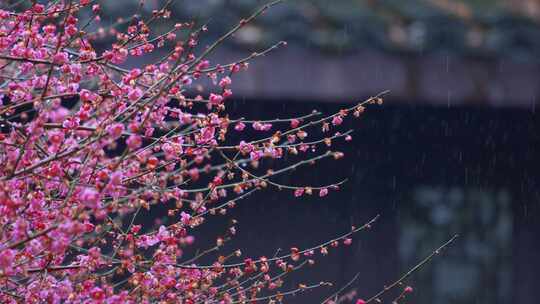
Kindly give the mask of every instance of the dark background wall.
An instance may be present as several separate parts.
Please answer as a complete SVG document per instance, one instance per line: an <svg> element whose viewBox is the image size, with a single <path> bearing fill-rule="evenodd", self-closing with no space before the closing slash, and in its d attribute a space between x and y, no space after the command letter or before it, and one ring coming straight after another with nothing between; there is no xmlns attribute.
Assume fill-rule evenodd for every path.
<svg viewBox="0 0 540 304"><path fill-rule="evenodd" d="M272 256L278 248L286 252L292 247L306 248L320 243L367 221L377 214L382 216L371 230L356 235L352 246L335 249L326 258L317 258L317 264L292 275L288 284L330 281L336 284L334 288L323 289L294 298L288 303L316 303L360 272L360 279L351 287L366 299L395 279L455 233L461 234L458 241L408 281L415 289L410 303L535 303L535 285L540 279L540 264L536 258L539 252L540 223L538 219L540 148L539 122L532 110L501 108L415 106L393 105L389 96L389 103L380 107L371 107L361 119L346 126L356 128L353 143L335 145L347 155L343 160L325 162L280 178L280 182L294 185L323 184L345 178L349 179L340 192L333 192L324 200L316 196L296 198L288 191L264 190L243 201L225 217L209 218L208 222L195 232L200 248L210 244L225 230L230 219L238 220L238 235L218 254L226 254L239 247L246 257ZM346 104L306 103L292 101L236 100L229 104L233 116L272 118L308 112L315 108L327 113L338 110Z"/></svg>

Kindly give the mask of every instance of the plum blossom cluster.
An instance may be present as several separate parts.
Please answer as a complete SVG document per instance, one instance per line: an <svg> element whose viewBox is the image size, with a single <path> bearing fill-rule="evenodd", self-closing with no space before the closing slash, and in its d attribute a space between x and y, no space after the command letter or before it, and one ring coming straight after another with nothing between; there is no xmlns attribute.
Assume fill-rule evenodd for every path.
<svg viewBox="0 0 540 304"><path fill-rule="evenodd" d="M289 273L308 265L338 246L351 244L353 234L370 227L375 219L336 238L307 249L293 248L283 256L243 258L241 250L218 255L212 264L199 264L200 257L220 250L237 232L234 223L214 246L195 256L186 256L186 248L196 246L192 232L212 215L222 215L255 192L267 189L290 190L291 198L314 194L323 197L339 189L341 182L325 185L288 185L279 183L279 177L298 168L309 166L323 159L335 160L344 157L343 153L329 150L335 140L351 141L351 131L338 130L346 118L359 118L369 104L381 104L382 98L374 97L328 116L315 112L289 119L261 120L234 119L227 113L227 104L232 101L234 76L248 69L249 62L286 44L281 42L269 48L227 64L212 63L207 58L222 42L280 1L269 3L241 21L213 44L200 48L199 39L208 29L190 22L176 24L166 31L155 25L171 17L169 7L173 1L167 1L148 16L134 16L126 21L99 28L101 7L96 0L60 0L41 4L33 1L23 9L0 11L0 303L213 303L280 302L288 295L328 285L324 282L282 290L283 281ZM139 225L136 216L156 205L167 207L168 222L159 225ZM96 39L107 34L112 34L113 43L103 51L95 49ZM237 142L229 141L228 132L241 134L255 132ZM285 155L293 155L299 160L292 163L284 161ZM147 62L135 68L126 68L129 62ZM197 88L208 83L202 93ZM98 26L96 33L88 30Z"/></svg>

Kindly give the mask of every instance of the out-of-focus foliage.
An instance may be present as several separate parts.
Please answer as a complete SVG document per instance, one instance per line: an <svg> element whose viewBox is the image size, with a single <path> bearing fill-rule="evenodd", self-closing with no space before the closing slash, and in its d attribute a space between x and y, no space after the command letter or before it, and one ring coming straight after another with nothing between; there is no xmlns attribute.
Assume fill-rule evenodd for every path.
<svg viewBox="0 0 540 304"><path fill-rule="evenodd" d="M533 56L540 53L540 28L537 23L538 15L533 8L540 7L539 1L511 0L471 0L467 1L443 0L339 0L335 1L321 0L297 0L290 1L270 11L258 24L248 27L237 36L235 42L240 45L267 45L277 40L286 40L328 51L349 51L367 47L373 47L393 51L452 51L471 55L500 56L511 54L521 56ZM200 22L209 22L213 28L225 28L228 22L246 15L265 1L241 0L234 1L220 0L202 0L200 1L179 1L175 4L174 15L180 19L189 16L198 16ZM125 9L127 1L107 1L106 5L114 12ZM133 7L137 3L132 1Z"/></svg>
<svg viewBox="0 0 540 304"><path fill-rule="evenodd" d="M523 58L536 57L540 52L540 0L334 0L291 0L271 10L256 23L247 27L236 36L233 42L236 46L267 46L279 39L330 52L343 52L352 51L367 47L402 52L452 52L465 55L480 56L511 56ZM230 22L246 16L257 7L267 2L262 0L212 0L180 1L173 2L173 11L171 22L185 21L194 16L201 23L208 23L214 35L230 27ZM164 0L146 0L142 10L138 10L139 0L117 0L115 1L100 1L108 17L103 20L104 25L116 22L119 15L125 16L127 12L146 15L163 4Z"/></svg>
<svg viewBox="0 0 540 304"><path fill-rule="evenodd" d="M486 189L466 187L446 187L426 185L416 187L411 193L412 207L401 211L400 224L408 229L401 229L400 242L400 254L404 265L412 264L419 253L432 245L433 240L428 240L427 236L439 235L436 239L444 239L449 231L461 231L460 239L462 246L444 259L436 262L434 266L418 275L414 280L422 286L432 286L416 296L417 303L428 303L435 298L439 304L462 303L474 303L479 299L488 303L505 303L510 301L512 290L511 260L513 244L512 235L513 226L511 212L512 197L503 189Z"/></svg>

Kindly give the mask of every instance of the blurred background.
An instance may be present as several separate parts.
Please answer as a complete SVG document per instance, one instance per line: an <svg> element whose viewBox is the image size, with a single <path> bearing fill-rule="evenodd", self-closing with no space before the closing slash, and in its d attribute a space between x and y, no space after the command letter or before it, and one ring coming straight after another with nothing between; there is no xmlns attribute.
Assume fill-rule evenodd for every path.
<svg viewBox="0 0 540 304"><path fill-rule="evenodd" d="M252 62L249 71L240 75L233 81L234 100L230 102L231 115L262 119L301 114L316 109L329 113L389 89L383 107L371 107L360 121L355 123L354 142L340 147L347 157L339 162L322 163L315 169L286 177L281 181L296 185L317 184L349 178L342 190L322 200L317 197L293 198L291 194L268 191L253 196L230 214L239 221L237 237L229 248L242 248L246 256L272 255L277 249L313 246L381 213L381 219L371 230L356 237L352 247L337 249L315 266L294 276L291 283L333 281L336 287L291 299L288 303L315 303L360 272L360 279L350 288L366 299L394 280L454 234L461 235L454 245L407 281L416 290L406 302L445 304L491 303L537 303L537 286L540 281L540 156L540 125L537 106L540 89L540 0L292 0L277 6L238 33L211 57L214 62L229 63L285 39L289 45ZM201 45L210 43L265 2L256 0L186 0L173 3L171 22L195 20L199 23L208 23L209 31ZM102 1L104 24L135 13L138 1ZM197 233L198 241L211 243L226 226L225 218L214 218ZM145 8L148 12L159 7L159 1L147 1Z"/></svg>
<svg viewBox="0 0 540 304"><path fill-rule="evenodd" d="M239 221L237 238L230 244L231 249L242 248L246 256L272 255L277 248L313 246L381 213L381 219L370 232L357 236L351 248L341 248L291 279L291 285L301 282L333 281L337 287L346 283L359 271L360 279L350 288L366 299L391 282L455 233L461 234L459 240L446 252L413 276L408 282L416 290L407 302L446 304L491 303L535 303L540 275L540 189L540 129L537 106L540 88L540 0L293 0L277 6L238 33L211 57L213 62L229 63L285 39L289 45L252 62L249 71L238 76L233 83L235 98L229 107L237 117L272 118L300 114L316 109L329 113L389 89L383 107L372 107L360 122L355 124L354 142L341 148L347 157L338 163L323 163L311 171L292 175L282 181L292 184L317 184L349 178L342 190L324 199L309 196L299 201L287 193L266 192L254 195L229 215ZM171 22L195 20L209 25L209 30L201 45L210 43L265 2L250 0L175 1ZM137 1L101 1L111 22L136 9ZM217 234L226 228L226 220L215 218L199 231L198 240L212 242ZM317 303L331 288L293 298L289 303ZM159 2L148 1L144 9L158 8Z"/></svg>

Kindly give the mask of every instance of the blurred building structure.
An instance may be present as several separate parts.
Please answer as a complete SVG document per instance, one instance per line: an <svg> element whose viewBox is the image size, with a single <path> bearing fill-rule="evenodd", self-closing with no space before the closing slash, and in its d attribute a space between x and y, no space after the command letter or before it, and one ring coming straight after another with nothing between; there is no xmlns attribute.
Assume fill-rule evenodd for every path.
<svg viewBox="0 0 540 304"><path fill-rule="evenodd" d="M465 104L492 106L535 108L540 94L540 0L332 0L296 0L274 7L254 23L244 28L213 57L220 62L232 61L255 51L259 51L282 39L289 43L289 47L275 51L271 56L257 59L252 66L252 71L236 82L236 95L249 98L317 100L347 102L390 89L392 102L424 103L450 106ZM258 0L205 0L201 1L179 1L173 4L174 21L195 19L202 23L209 23L209 40L222 33L238 20L249 15L256 7L266 2ZM113 21L118 11L127 12L130 3L134 11L138 1L108 1L102 4ZM159 7L160 1L147 1L146 11Z"/></svg>

